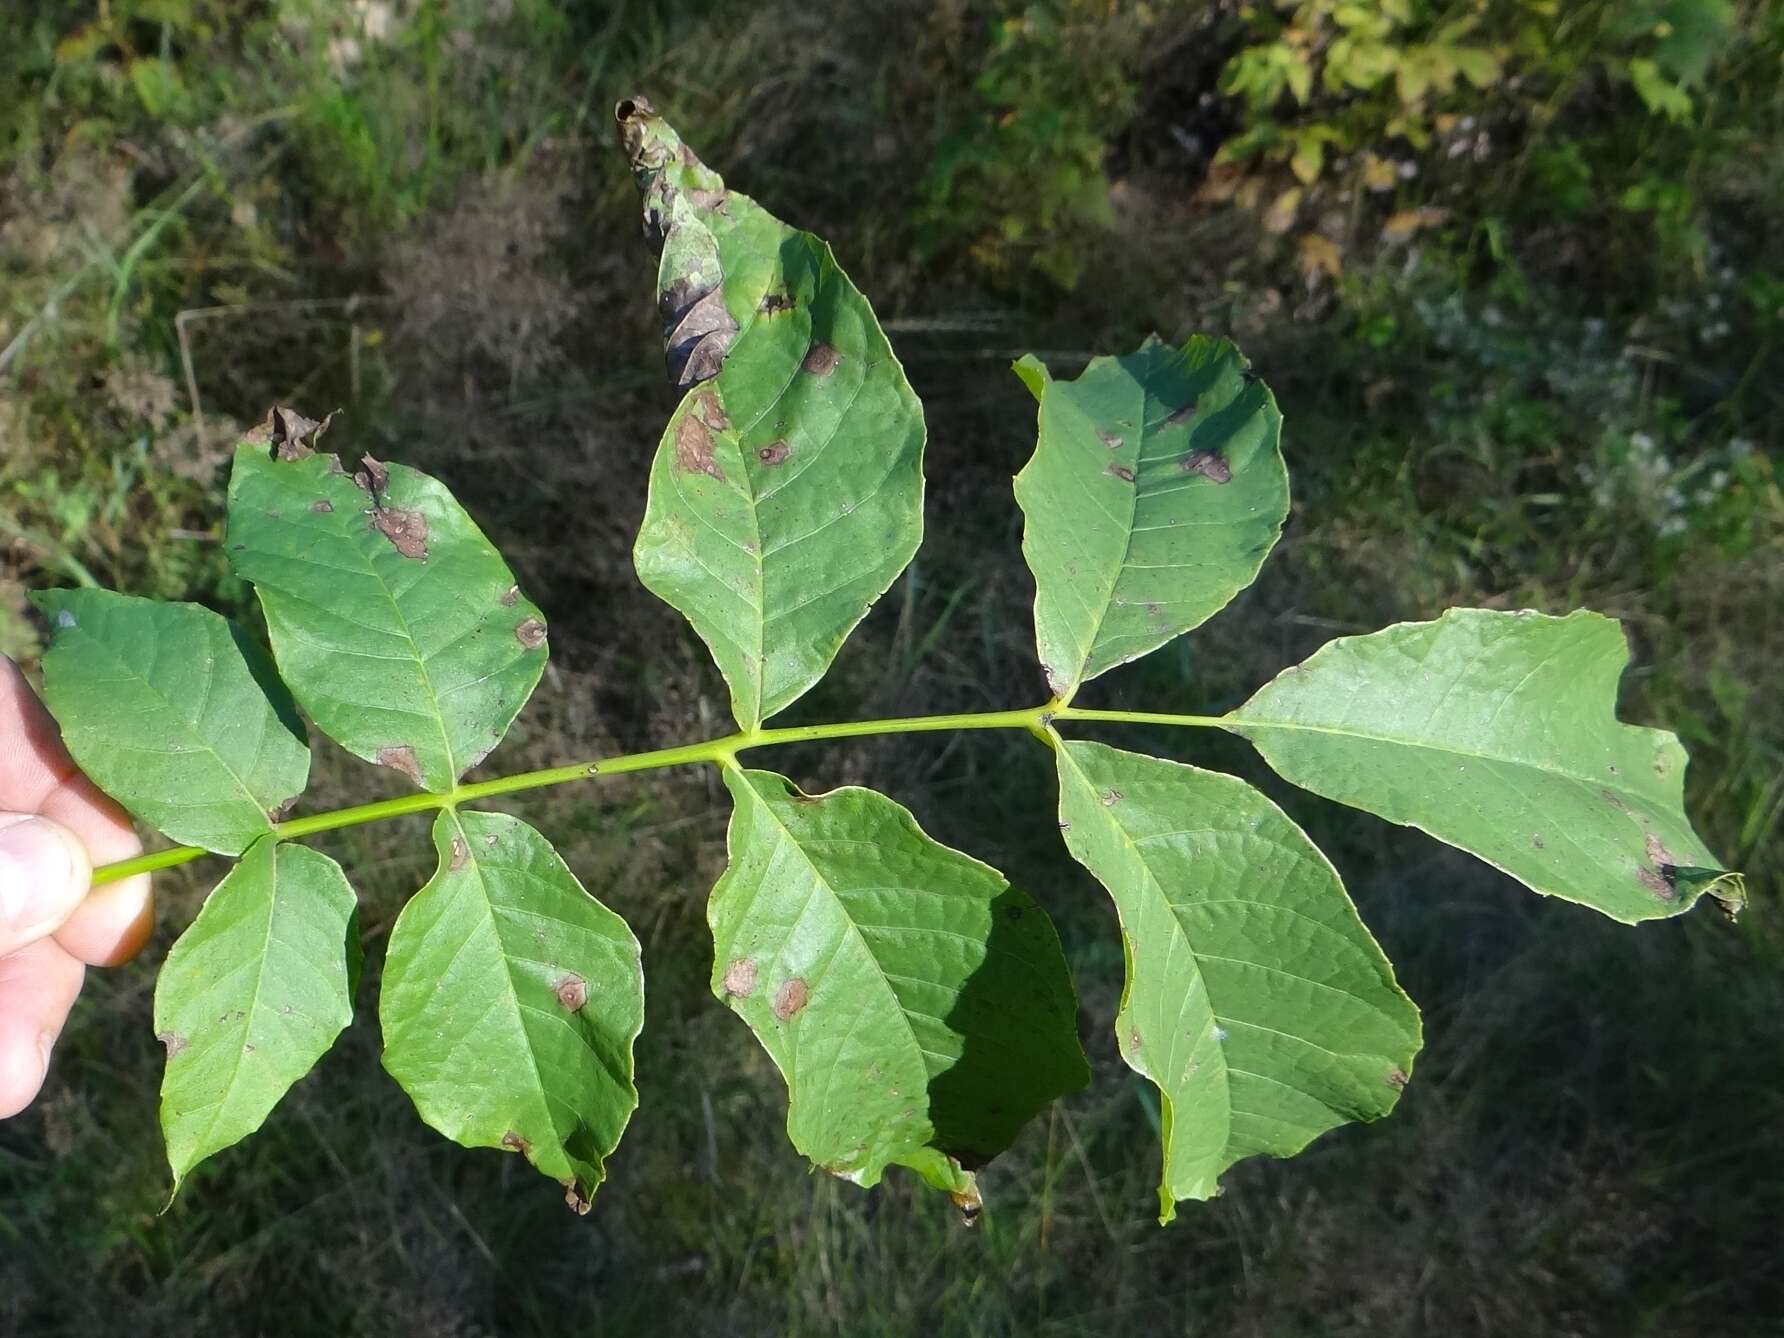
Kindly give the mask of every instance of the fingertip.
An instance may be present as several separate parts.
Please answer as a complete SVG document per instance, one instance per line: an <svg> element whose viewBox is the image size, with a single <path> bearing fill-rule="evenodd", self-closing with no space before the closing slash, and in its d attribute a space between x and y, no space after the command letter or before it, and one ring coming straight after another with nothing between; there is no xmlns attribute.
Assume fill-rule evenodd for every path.
<svg viewBox="0 0 1784 1338"><path fill-rule="evenodd" d="M0 813L0 955L7 954L57 931L78 909L90 884L92 868L88 852L77 835L62 824L39 815L23 813Z"/></svg>
<svg viewBox="0 0 1784 1338"><path fill-rule="evenodd" d="M133 958L147 942L154 927L153 898L149 875L139 874L94 888L55 934L55 941L72 956L87 965L103 967L117 966Z"/></svg>

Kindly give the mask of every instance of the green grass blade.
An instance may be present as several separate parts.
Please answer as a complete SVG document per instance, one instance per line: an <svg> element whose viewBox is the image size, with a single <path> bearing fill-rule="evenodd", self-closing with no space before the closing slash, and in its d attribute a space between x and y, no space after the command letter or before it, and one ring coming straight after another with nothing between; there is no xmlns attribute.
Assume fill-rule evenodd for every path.
<svg viewBox="0 0 1784 1338"><path fill-rule="evenodd" d="M1629 651L1617 621L1585 610L1564 617L1454 608L1434 622L1398 624L1371 635L1339 638L1278 677L1227 718L1229 729L1250 739L1274 769L1298 785L1466 849L1540 893L1584 904L1626 923L1675 915L1708 891L1732 911L1744 900L1742 879L1724 870L1697 836L1683 807L1684 750L1669 732L1620 724L1615 716L1616 691Z"/></svg>
<svg viewBox="0 0 1784 1338"><path fill-rule="evenodd" d="M1083 1086L1089 1075L1075 1033L1075 1000L1059 940L1046 913L989 866L927 838L908 811L877 792L853 786L809 797L775 772L730 768L725 778L736 805L728 837L730 862L712 895L708 915L715 942L714 992L747 1022L784 1076L789 1090L788 1133L795 1147L822 1169L865 1186L876 1184L889 1163L907 1166L966 1205L977 1203L972 1172L1006 1148L1027 1120L1055 1097Z"/></svg>
<svg viewBox="0 0 1784 1338"><path fill-rule="evenodd" d="M229 492L227 545L234 570L256 586L276 659L292 691L319 728L357 757L396 769L427 790L444 791L497 744L537 683L547 658L546 625L538 609L520 595L502 557L442 484L417 470L372 462L349 476L334 456L281 449L279 456L251 441L238 447Z"/></svg>
<svg viewBox="0 0 1784 1338"><path fill-rule="evenodd" d="M643 1022L643 983L639 945L622 919L587 893L545 838L530 826L505 814L441 812L432 830L440 861L437 873L405 906L391 934L380 999L385 1067L410 1096L425 1123L462 1145L520 1152L539 1171L563 1184L572 1207L584 1212L605 1175L604 1165L637 1105L632 1049Z"/></svg>
<svg viewBox="0 0 1784 1338"><path fill-rule="evenodd" d="M1055 381L1031 354L1015 368L1039 401L1037 449L1015 480L1015 495L1026 517L1022 549L1036 582L1035 616L1037 647L1049 685L1060 700L1069 702L1083 682L1157 648L1208 619L1251 583L1277 539L1288 510L1288 478L1279 450L1281 416L1268 389L1248 372L1249 364L1231 342L1197 336L1178 350L1153 339L1131 355L1095 358L1075 380Z"/></svg>
<svg viewBox="0 0 1784 1338"><path fill-rule="evenodd" d="M156 984L153 1022L168 1054L161 1096L161 1120L176 1191L196 1164L256 1131L288 1089L312 1068L353 1018L352 996L359 969L356 896L338 865L322 854L267 837L255 843L234 870L215 888L196 917L168 954Z"/></svg>
<svg viewBox="0 0 1784 1338"><path fill-rule="evenodd" d="M45 698L72 756L96 783L138 817L176 842L237 855L272 829L277 811L306 788L310 757L305 733L291 699L263 652L223 617L194 604L156 602L95 589L49 591L33 597L51 624L52 646L44 658Z"/></svg>
<svg viewBox="0 0 1784 1338"><path fill-rule="evenodd" d="M1263 794L1236 778L1086 742L1062 742L1057 750L1061 825L1069 849L1110 892L1119 913L1128 973L1116 1029L1124 1060L1159 1087L1164 1151L1160 1193L1161 1223L1173 1219L1177 1200L1211 1198L1225 1169L1246 1156L1292 1156L1322 1133L1347 1122L1377 1119L1392 1110L1420 1047L1419 1017L1351 903L1335 871L1304 833Z"/></svg>

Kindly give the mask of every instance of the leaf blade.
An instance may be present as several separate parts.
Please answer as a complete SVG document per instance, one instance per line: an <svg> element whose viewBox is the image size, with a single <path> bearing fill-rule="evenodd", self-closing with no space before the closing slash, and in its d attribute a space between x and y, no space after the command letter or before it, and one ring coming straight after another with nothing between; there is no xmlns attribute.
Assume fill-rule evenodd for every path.
<svg viewBox="0 0 1784 1338"><path fill-rule="evenodd" d="M1454 608L1433 622L1399 624L1366 636L1339 638L1269 684L1227 717L1226 728L1249 739L1279 775L1316 793L1415 828L1476 855L1538 892L1587 905L1627 924L1679 914L1707 892L1734 909L1744 896L1739 875L1723 870L1693 829L1683 807L1684 751L1668 732L1621 724L1614 715L1617 688L1629 651L1617 621L1581 610L1563 617Z"/></svg>
<svg viewBox="0 0 1784 1338"><path fill-rule="evenodd" d="M708 906L715 947L713 992L748 1023L788 1082L788 1137L815 1165L867 1187L877 1183L887 1165L903 1165L967 1203L974 1200L972 1171L1004 1149L1026 1121L1053 1098L1084 1085L1089 1073L1074 1032L1075 1003L1062 950L1045 913L988 866L928 839L907 810L882 795L855 786L807 797L776 773L729 768L725 779L736 804L728 838L730 860Z"/></svg>
<svg viewBox="0 0 1784 1338"><path fill-rule="evenodd" d="M262 652L226 619L198 605L160 602L94 589L48 591L33 597L51 622L53 641L44 661L46 703L62 728L64 741L86 774L127 809L177 842L235 856L273 828L274 813L304 790L309 773L309 749L293 703Z"/></svg>
<svg viewBox="0 0 1784 1338"><path fill-rule="evenodd" d="M920 405L870 306L820 239L785 225L703 166L660 119L635 107L629 148L646 200L647 227L663 240L659 279L672 379L689 388L659 443L634 558L642 583L686 617L709 648L729 688L737 722L748 730L793 702L822 676L845 639L908 564L922 537L924 423Z"/></svg>
<svg viewBox="0 0 1784 1338"><path fill-rule="evenodd" d="M281 1098L325 1054L353 1017L352 996L358 968L357 898L338 865L322 854L268 837L260 838L213 892L168 955L156 983L153 1025L168 1051L159 1109L176 1194L193 1167L257 1130Z"/></svg>
<svg viewBox="0 0 1784 1338"><path fill-rule="evenodd" d="M584 1213L637 1102L632 1051L643 1022L643 984L639 945L622 919L587 893L545 838L530 826L504 814L442 810L432 829L440 867L404 908L392 932L379 1008L385 1043L383 1062L428 1125L462 1145L520 1152L538 1170L565 1185L570 1204Z"/></svg>
<svg viewBox="0 0 1784 1338"><path fill-rule="evenodd" d="M1230 342L1196 336L1178 350L1153 339L1123 358L1096 358L1072 381L1055 381L1031 354L1016 369L1039 401L1037 450L1015 479L1015 495L1025 517L1022 551L1036 582L1036 645L1051 688L1061 702L1069 702L1084 681L1145 654L1207 620L1252 581L1279 536L1288 508L1287 474L1279 450L1281 418L1270 391L1248 371L1249 364Z"/></svg>
<svg viewBox="0 0 1784 1338"><path fill-rule="evenodd" d="M369 462L356 478L346 475L335 456L314 454L278 459L256 442L238 447L229 490L227 546L234 571L254 585L266 617L275 657L293 693L319 728L354 755L402 771L424 789L443 792L497 744L537 684L546 660L546 625L537 607L521 597L505 562L444 486L418 470Z"/></svg>
<svg viewBox="0 0 1784 1338"><path fill-rule="evenodd" d="M1212 1197L1224 1170L1247 1155L1290 1156L1342 1122L1377 1119L1392 1110L1421 1043L1418 1014L1352 906L1335 871L1299 828L1261 793L1235 778L1086 742L1061 741L1057 749L1061 828L1071 851L1116 901L1129 970L1116 1030L1125 1062L1159 1086L1164 1118L1159 1220L1171 1221L1178 1199Z"/></svg>

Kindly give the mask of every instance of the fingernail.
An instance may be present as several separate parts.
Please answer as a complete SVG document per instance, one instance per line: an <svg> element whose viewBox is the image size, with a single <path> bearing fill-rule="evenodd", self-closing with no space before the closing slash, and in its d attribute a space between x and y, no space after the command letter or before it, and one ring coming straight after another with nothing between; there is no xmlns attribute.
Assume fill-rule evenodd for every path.
<svg viewBox="0 0 1784 1338"><path fill-rule="evenodd" d="M0 924L23 931L64 913L69 899L69 885L76 871L68 842L58 828L36 817L27 817L0 829Z"/></svg>

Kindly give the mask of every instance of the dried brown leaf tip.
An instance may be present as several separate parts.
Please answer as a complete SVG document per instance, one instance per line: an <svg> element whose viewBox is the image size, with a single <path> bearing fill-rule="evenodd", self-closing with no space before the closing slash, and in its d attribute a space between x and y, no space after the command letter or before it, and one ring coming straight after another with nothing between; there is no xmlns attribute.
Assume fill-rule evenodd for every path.
<svg viewBox="0 0 1784 1338"><path fill-rule="evenodd" d="M282 406L275 406L269 413L268 418L246 438L249 442L271 445L277 460L288 462L302 460L314 454L315 442L326 430L335 415L331 413L319 421Z"/></svg>
<svg viewBox="0 0 1784 1338"><path fill-rule="evenodd" d="M1184 472L1200 474L1214 483L1223 485L1230 482L1233 476L1230 466L1221 455L1213 451L1200 450L1193 452L1183 460L1181 467Z"/></svg>

